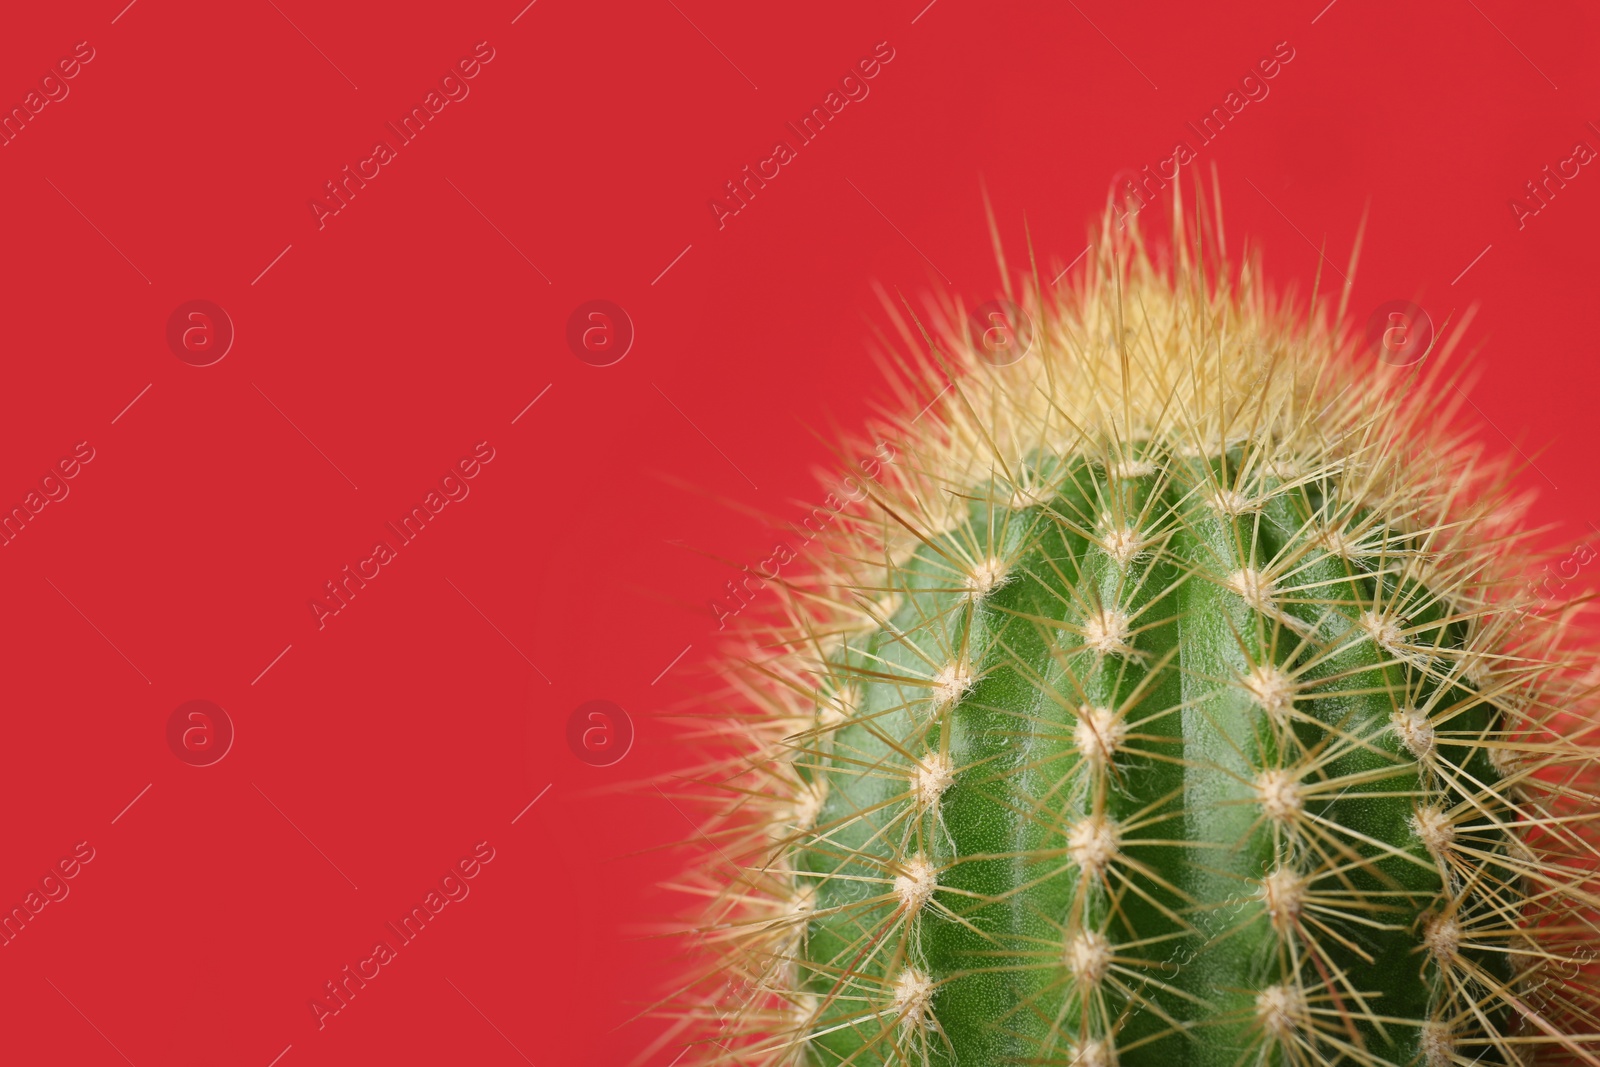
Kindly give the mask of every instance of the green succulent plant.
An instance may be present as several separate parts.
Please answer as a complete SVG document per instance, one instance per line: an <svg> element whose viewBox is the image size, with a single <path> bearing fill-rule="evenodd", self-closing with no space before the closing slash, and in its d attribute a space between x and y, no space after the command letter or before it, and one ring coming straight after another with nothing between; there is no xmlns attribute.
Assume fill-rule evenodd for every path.
<svg viewBox="0 0 1600 1067"><path fill-rule="evenodd" d="M938 358L900 366L906 416L879 428L898 456L836 521L831 554L808 579L780 579L782 614L755 630L715 725L718 759L699 776L734 797L707 831L719 846L700 888L715 901L701 931L715 964L680 1019L700 1040L701 1062L831 1066L1064 1064L1080 1067L1600 1063L1600 1000L1589 961L1600 931L1596 916L1591 678L1560 623L1531 613L1510 590L1527 549L1505 472L1440 415L1448 342L1416 368L1392 368L1355 351L1342 313L1270 297L1253 260L1237 271L1209 257L1179 207L1163 254L1108 213L1082 276L1058 297L1034 280L1011 293L1032 323L1031 351L1002 367L957 309L900 328Z"/></svg>

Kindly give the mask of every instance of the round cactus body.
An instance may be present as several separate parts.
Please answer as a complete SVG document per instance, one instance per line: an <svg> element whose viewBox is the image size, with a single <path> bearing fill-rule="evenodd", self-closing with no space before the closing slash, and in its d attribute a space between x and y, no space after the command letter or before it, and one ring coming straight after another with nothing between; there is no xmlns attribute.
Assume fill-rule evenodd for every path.
<svg viewBox="0 0 1600 1067"><path fill-rule="evenodd" d="M1248 270L1236 285L1200 269L1175 227L1173 262L1164 270L1107 222L1089 278L1054 304L1024 293L1038 342L1021 361L995 367L954 315L935 347L955 385L932 409L883 429L896 460L857 484L859 504L836 517L831 560L812 582L784 584L785 615L756 637L726 737L749 743L720 780L739 797L719 821L720 906L707 932L719 946L706 1060L817 1066L1074 1064L1079 1067L1492 1064L1600 1061L1600 1020L1585 947L1600 937L1587 880L1596 802L1579 776L1595 759L1582 740L1589 691L1557 650L1558 629L1523 610L1503 586L1518 537L1508 507L1471 447L1428 426L1437 390L1408 372L1352 363L1335 328L1271 302Z"/></svg>

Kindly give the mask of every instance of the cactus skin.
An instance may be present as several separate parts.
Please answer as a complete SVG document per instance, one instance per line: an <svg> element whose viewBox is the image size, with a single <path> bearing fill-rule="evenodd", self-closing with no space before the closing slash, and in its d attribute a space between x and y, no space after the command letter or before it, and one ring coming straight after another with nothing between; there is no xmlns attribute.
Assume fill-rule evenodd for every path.
<svg viewBox="0 0 1600 1067"><path fill-rule="evenodd" d="M980 503L967 523L919 550L895 575L905 600L884 628L843 657L838 674L857 683L855 712L811 774L829 786L802 864L817 909L801 966L824 995L870 932L910 921L902 942L848 979L819 1019L821 1030L853 1018L857 1024L816 1039L827 1064L885 1042L959 1063L1031 1062L1052 1045L1092 1063L1110 1038L1123 1064L1225 1067L1252 1059L1265 1037L1293 1036L1328 1059L1339 1044L1358 1042L1380 1062L1410 1062L1434 1002L1449 1003L1439 960L1417 952L1420 939L1504 984L1505 955L1450 942L1442 821L1481 851L1503 853L1504 804L1473 811L1438 750L1489 728L1489 709L1464 682L1466 630L1422 583L1384 571L1373 555L1333 556L1317 532L1341 527L1340 507L1317 488L1247 474L1252 456L1218 461L1146 459L1150 474L1126 461L1069 464L1060 490L1026 511ZM1488 793L1501 781L1485 755L1454 746L1456 758ZM893 989L917 974L941 977L925 1029L912 987ZM886 987L897 1012L863 1023L853 991L879 1002ZM1439 722L1432 743L1401 733L1413 708ZM1487 910L1488 888L1467 892L1457 926ZM1337 1000L1350 1007L1359 1037L1339 1031ZM1185 1020L1207 1026L1199 1041L1176 1033ZM1362 1002L1391 1022L1363 1021ZM887 901L881 880L898 871Z"/></svg>
<svg viewBox="0 0 1600 1067"><path fill-rule="evenodd" d="M719 903L703 933L718 948L711 993L687 1018L714 1017L705 1062L817 1065L1192 1067L1582 1063L1600 1067L1600 998L1582 970L1599 931L1591 880L1597 798L1572 782L1591 765L1592 685L1577 680L1560 629L1526 614L1501 589L1521 541L1497 471L1462 441L1428 427L1439 386L1351 363L1336 330L1271 303L1247 267L1238 291L1202 272L1175 223L1171 269L1154 267L1136 230L1115 233L1107 216L1091 277L1053 306L1026 292L1042 347L1014 367L989 367L953 328L937 335L957 387L930 412L887 428L905 449L892 485L871 495L840 534L832 567L806 586L785 584L786 614L755 639L722 736L745 749L718 773L738 799L714 824L721 860L742 853L742 874L720 861L706 872Z"/></svg>

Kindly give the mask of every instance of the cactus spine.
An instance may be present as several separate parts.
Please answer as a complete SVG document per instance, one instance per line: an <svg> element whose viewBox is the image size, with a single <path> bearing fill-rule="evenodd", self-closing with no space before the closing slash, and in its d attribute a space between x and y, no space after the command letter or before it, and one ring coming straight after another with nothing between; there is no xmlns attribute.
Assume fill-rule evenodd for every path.
<svg viewBox="0 0 1600 1067"><path fill-rule="evenodd" d="M703 1061L805 1066L1067 1064L1083 1067L1313 1065L1600 1064L1600 1011L1585 948L1600 936L1594 913L1591 694L1555 626L1522 610L1505 591L1521 540L1500 468L1437 425L1443 350L1420 373L1356 362L1326 315L1270 300L1252 264L1236 275L1204 267L1176 209L1169 264L1157 267L1137 231L1103 222L1087 277L1068 295L1047 301L1036 283L1020 297L1038 323L1036 350L1011 367L985 363L959 324L932 338L943 371L902 370L909 412L952 380L933 408L885 428L905 455L842 526L830 564L809 583L784 582L786 613L756 637L717 736L739 752L705 773L738 798L714 823L720 857L705 873L718 905L704 933L719 951L713 976L685 1023L711 1018Z"/></svg>

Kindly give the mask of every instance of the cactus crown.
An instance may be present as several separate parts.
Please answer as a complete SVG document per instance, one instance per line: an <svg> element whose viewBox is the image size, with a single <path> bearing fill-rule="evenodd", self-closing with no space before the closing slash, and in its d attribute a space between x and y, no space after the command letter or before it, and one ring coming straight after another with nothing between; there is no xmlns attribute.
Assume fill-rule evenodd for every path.
<svg viewBox="0 0 1600 1067"><path fill-rule="evenodd" d="M937 367L901 366L906 411L933 406L884 428L902 455L842 521L823 571L783 587L784 614L752 638L726 707L708 720L720 754L700 775L732 797L707 830L718 846L700 889L716 902L701 932L717 957L679 1019L703 1041L701 1062L807 1065L1420 1065L1528 1063L1537 1051L1595 1066L1600 1017L1585 948L1600 934L1587 888L1596 802L1585 784L1588 689L1560 650L1560 628L1526 613L1506 591L1522 543L1503 468L1441 426L1442 350L1421 371L1355 363L1329 315L1270 299L1252 262L1232 275L1187 240L1180 204L1166 262L1159 265L1136 228L1103 220L1085 276L1058 298L1032 283L1017 297L1037 324L1034 351L1009 367L985 362L956 313L930 337Z"/></svg>

